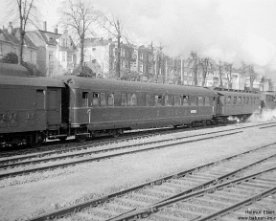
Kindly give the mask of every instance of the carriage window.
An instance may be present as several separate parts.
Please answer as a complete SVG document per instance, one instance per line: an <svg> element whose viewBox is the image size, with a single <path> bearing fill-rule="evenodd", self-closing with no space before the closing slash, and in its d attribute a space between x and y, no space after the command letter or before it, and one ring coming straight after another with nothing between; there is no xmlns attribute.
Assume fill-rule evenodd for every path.
<svg viewBox="0 0 276 221"><path fill-rule="evenodd" d="M152 95L146 94L146 106L153 106L154 104L154 100Z"/></svg>
<svg viewBox="0 0 276 221"><path fill-rule="evenodd" d="M133 106L136 106L137 104L137 98L136 94L132 94L131 98L131 102Z"/></svg>
<svg viewBox="0 0 276 221"><path fill-rule="evenodd" d="M165 106L172 106L173 104L173 96L169 95L166 95L165 98Z"/></svg>
<svg viewBox="0 0 276 221"><path fill-rule="evenodd" d="M189 96L187 96L183 95L183 106L188 106L189 104Z"/></svg>
<svg viewBox="0 0 276 221"><path fill-rule="evenodd" d="M43 109L45 108L44 101L45 97L44 94L44 90L42 90L38 89L36 92L36 108L39 109Z"/></svg>
<svg viewBox="0 0 276 221"><path fill-rule="evenodd" d="M221 96L219 97L221 104L225 104L225 97L223 96Z"/></svg>
<svg viewBox="0 0 276 221"><path fill-rule="evenodd" d="M233 98L233 104L237 104L237 97L235 95Z"/></svg>
<svg viewBox="0 0 276 221"><path fill-rule="evenodd" d="M209 97L205 97L205 106L210 106L210 98Z"/></svg>
<svg viewBox="0 0 276 221"><path fill-rule="evenodd" d="M107 100L108 106L114 106L114 95L113 94L109 94Z"/></svg>
<svg viewBox="0 0 276 221"><path fill-rule="evenodd" d="M92 98L92 105L95 106L99 106L99 93L93 93Z"/></svg>
<svg viewBox="0 0 276 221"><path fill-rule="evenodd" d="M249 102L249 97L245 97L245 103L248 104Z"/></svg>
<svg viewBox="0 0 276 221"><path fill-rule="evenodd" d="M179 96L174 96L174 105L176 106L180 106L181 104L181 97Z"/></svg>
<svg viewBox="0 0 276 221"><path fill-rule="evenodd" d="M158 106L162 106L163 102L162 103L163 98L162 100L162 95L155 95L155 105Z"/></svg>
<svg viewBox="0 0 276 221"><path fill-rule="evenodd" d="M88 92L82 92L82 106L84 107L88 107Z"/></svg>
<svg viewBox="0 0 276 221"><path fill-rule="evenodd" d="M199 106L203 106L204 104L204 100L202 96L199 96L198 99L198 104Z"/></svg>
<svg viewBox="0 0 276 221"><path fill-rule="evenodd" d="M231 104L231 100L232 100L230 95L229 97L228 95L227 102L229 104Z"/></svg>
<svg viewBox="0 0 276 221"><path fill-rule="evenodd" d="M127 103L129 106L133 106L137 105L137 99L135 94L127 94Z"/></svg>
<svg viewBox="0 0 276 221"><path fill-rule="evenodd" d="M242 99L241 101L242 98L239 96L237 100L237 104L241 104L242 102L241 103Z"/></svg>
<svg viewBox="0 0 276 221"><path fill-rule="evenodd" d="M192 97L190 98L191 102L191 106L197 106L197 101L198 101L197 97Z"/></svg>
<svg viewBox="0 0 276 221"><path fill-rule="evenodd" d="M122 93L122 97L121 104L122 106L126 106L127 104L127 95L124 93Z"/></svg>
<svg viewBox="0 0 276 221"><path fill-rule="evenodd" d="M106 106L106 98L105 93L101 93L101 97L100 98L101 102L101 106Z"/></svg>

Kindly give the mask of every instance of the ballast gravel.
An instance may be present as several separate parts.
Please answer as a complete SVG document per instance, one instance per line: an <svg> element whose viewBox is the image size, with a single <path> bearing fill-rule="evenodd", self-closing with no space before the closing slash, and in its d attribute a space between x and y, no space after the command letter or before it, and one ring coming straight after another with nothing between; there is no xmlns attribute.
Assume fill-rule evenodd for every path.
<svg viewBox="0 0 276 221"><path fill-rule="evenodd" d="M43 176L43 179L33 179L29 178L32 182L24 182L24 176L17 178L11 178L4 180L0 180L0 220L6 221L17 220L25 220L60 208L65 207L89 200L133 186L167 175L188 169L231 156L269 143L276 142L276 127L266 129L250 128L241 133L229 136L182 145L177 145L172 147L123 156L103 161L83 164L56 171L48 171L42 174L37 174L33 176ZM206 132L210 129L199 129L198 133ZM230 127L235 127L235 125L231 125ZM59 174L53 176L52 174Z"/></svg>

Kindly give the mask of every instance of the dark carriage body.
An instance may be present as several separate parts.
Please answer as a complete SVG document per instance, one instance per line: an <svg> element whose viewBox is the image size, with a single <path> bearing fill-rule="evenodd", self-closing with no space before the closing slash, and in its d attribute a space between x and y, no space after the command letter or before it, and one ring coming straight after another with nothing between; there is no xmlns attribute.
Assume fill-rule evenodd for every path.
<svg viewBox="0 0 276 221"><path fill-rule="evenodd" d="M260 100L259 95L258 93L244 91L218 88L214 88L213 90L217 92L219 96L217 103L216 114L217 117L222 117L235 116L240 117L244 116L248 116L258 110L260 104Z"/></svg>
<svg viewBox="0 0 276 221"><path fill-rule="evenodd" d="M46 135L45 133L56 133L63 126L61 105L62 99L62 91L65 87L61 81L52 80L45 78L14 77L0 76L0 137L5 137L5 140L10 140L14 138L18 140L25 139L29 139L33 140L38 139L43 139Z"/></svg>
<svg viewBox="0 0 276 221"><path fill-rule="evenodd" d="M70 104L69 108L70 112L69 120L71 128L81 131L89 131L111 129L127 129L148 128L164 126L187 124L196 121L211 120L214 115L214 98L218 95L209 89L199 87L185 86L166 85L110 80L77 78L79 77L73 77L66 80L70 91Z"/></svg>
<svg viewBox="0 0 276 221"><path fill-rule="evenodd" d="M265 92L261 92L261 108L264 109L272 109L272 110L276 108L276 92L272 91L267 91Z"/></svg>

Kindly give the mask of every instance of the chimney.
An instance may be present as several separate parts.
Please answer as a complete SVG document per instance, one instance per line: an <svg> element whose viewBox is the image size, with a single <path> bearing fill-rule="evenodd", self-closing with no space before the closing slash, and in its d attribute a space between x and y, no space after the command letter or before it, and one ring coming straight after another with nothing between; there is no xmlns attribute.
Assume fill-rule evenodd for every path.
<svg viewBox="0 0 276 221"><path fill-rule="evenodd" d="M9 22L8 31L9 34L12 34L13 29L12 22Z"/></svg>
<svg viewBox="0 0 276 221"><path fill-rule="evenodd" d="M43 25L44 31L47 31L47 22L45 21L44 20Z"/></svg>
<svg viewBox="0 0 276 221"><path fill-rule="evenodd" d="M55 29L55 34L58 34L58 26L56 26Z"/></svg>

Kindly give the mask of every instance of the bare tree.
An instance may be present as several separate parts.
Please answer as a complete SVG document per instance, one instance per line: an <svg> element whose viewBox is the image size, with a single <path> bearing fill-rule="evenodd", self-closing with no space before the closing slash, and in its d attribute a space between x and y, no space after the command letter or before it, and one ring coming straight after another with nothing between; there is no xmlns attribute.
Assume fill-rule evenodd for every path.
<svg viewBox="0 0 276 221"><path fill-rule="evenodd" d="M115 61L116 73L117 78L120 78L121 76L121 42L122 44L121 40L123 36L123 28L121 20L117 17L115 17L112 15L108 16L104 16L100 17L102 18L100 22L99 22L102 27L110 34L115 37L117 42L116 55ZM128 38L125 37L126 41L129 42Z"/></svg>
<svg viewBox="0 0 276 221"><path fill-rule="evenodd" d="M17 0L17 3L19 15L20 25L19 29L20 39L20 48L19 52L18 63L21 65L23 62L23 52L24 40L27 23L28 23L31 10L34 8L33 1L34 0Z"/></svg>
<svg viewBox="0 0 276 221"><path fill-rule="evenodd" d="M200 59L200 64L202 68L202 86L205 86L206 82L206 79L210 71L212 70L213 66L211 61L210 58L206 57L207 58Z"/></svg>
<svg viewBox="0 0 276 221"><path fill-rule="evenodd" d="M253 65L249 65L248 68L249 75L250 87L251 92L253 89L253 84L256 78L256 72L254 70L254 66Z"/></svg>
<svg viewBox="0 0 276 221"><path fill-rule="evenodd" d="M223 72L223 66L221 61L219 61L218 69L219 73L219 87L223 88L221 87L223 87L223 82L222 78Z"/></svg>
<svg viewBox="0 0 276 221"><path fill-rule="evenodd" d="M114 19L109 23L114 27L115 30L117 42L117 50L116 57L117 55L116 62L116 75L119 79L121 76L120 77L121 67L121 42L122 32L122 28L120 20L118 18L116 19L112 18Z"/></svg>
<svg viewBox="0 0 276 221"><path fill-rule="evenodd" d="M80 49L80 62L79 62L81 69L81 71L84 63L84 42L90 27L93 23L95 24L101 14L101 12L97 10L96 11L92 5L91 5L90 1L82 0L68 0L63 2L64 9L62 17L62 22L65 26L66 28L70 28L77 36L79 41Z"/></svg>
<svg viewBox="0 0 276 221"><path fill-rule="evenodd" d="M198 56L196 52L191 52L190 57L188 60L189 60L188 62L188 66L192 69L193 73L193 77L194 85L197 85L198 84L198 80L197 76L198 72L199 62L200 61Z"/></svg>
<svg viewBox="0 0 276 221"><path fill-rule="evenodd" d="M256 78L257 74L254 69L254 66L252 65L247 65L243 63L242 66L242 72L243 72L248 75L249 79L250 88L251 92L253 89L253 85Z"/></svg>
<svg viewBox="0 0 276 221"><path fill-rule="evenodd" d="M229 63L225 63L224 65L226 73L227 80L228 84L228 89L232 89L232 74L233 64Z"/></svg>

